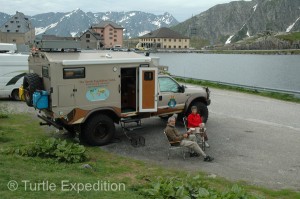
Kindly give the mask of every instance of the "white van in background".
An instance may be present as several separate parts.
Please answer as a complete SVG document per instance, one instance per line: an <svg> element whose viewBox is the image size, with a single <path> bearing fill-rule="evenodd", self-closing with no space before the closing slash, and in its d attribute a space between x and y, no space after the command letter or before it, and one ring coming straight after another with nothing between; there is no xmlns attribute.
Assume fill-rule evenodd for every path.
<svg viewBox="0 0 300 199"><path fill-rule="evenodd" d="M28 59L29 55L27 54L23 54L15 53L17 49L16 44L14 44L0 43L0 98L11 98L15 100L19 100L19 94L18 96L19 88L23 83L23 79L24 75L28 72Z"/></svg>

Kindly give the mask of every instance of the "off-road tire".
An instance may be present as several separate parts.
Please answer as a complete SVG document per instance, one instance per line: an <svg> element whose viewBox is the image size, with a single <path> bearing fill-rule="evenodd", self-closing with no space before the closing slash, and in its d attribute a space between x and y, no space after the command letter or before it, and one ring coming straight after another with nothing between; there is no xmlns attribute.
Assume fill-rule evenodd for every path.
<svg viewBox="0 0 300 199"><path fill-rule="evenodd" d="M24 76L23 84L25 99L26 104L31 107L33 106L32 97L33 99L33 93L37 90L41 90L43 89L43 85L42 80L37 74L33 73L29 73Z"/></svg>
<svg viewBox="0 0 300 199"><path fill-rule="evenodd" d="M196 106L198 111L198 112L202 118L202 122L205 123L207 122L209 114L208 110L207 105L201 102L197 101L193 103L189 108L187 116L191 113L191 108L192 106Z"/></svg>
<svg viewBox="0 0 300 199"><path fill-rule="evenodd" d="M115 126L113 120L109 117L105 115L95 115L86 122L81 133L83 133L84 141L88 144L94 146L101 146L110 143L114 136L116 131Z"/></svg>
<svg viewBox="0 0 300 199"><path fill-rule="evenodd" d="M19 95L19 89L14 89L11 94L11 99L15 101L19 101L20 100Z"/></svg>

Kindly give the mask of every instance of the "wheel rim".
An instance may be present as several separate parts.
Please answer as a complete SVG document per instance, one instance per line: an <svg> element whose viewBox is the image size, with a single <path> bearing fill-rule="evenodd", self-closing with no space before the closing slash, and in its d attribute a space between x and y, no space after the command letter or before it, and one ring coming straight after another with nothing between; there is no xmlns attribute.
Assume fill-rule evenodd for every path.
<svg viewBox="0 0 300 199"><path fill-rule="evenodd" d="M103 139L107 136L109 131L108 130L108 126L106 124L102 123L98 123L95 128L93 133L93 137L98 140L102 140Z"/></svg>
<svg viewBox="0 0 300 199"><path fill-rule="evenodd" d="M13 93L13 99L15 100L19 100L20 98L19 97L19 93L16 89Z"/></svg>

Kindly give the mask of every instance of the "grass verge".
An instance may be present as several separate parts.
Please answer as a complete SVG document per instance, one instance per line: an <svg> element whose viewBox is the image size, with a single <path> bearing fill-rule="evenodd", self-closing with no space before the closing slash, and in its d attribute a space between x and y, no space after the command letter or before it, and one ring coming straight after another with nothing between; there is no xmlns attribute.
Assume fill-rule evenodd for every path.
<svg viewBox="0 0 300 199"><path fill-rule="evenodd" d="M0 118L0 186L1 198L65 198L123 198L121 199L150 198L141 195L141 189L147 188L151 187L150 181L155 181L159 175L164 178L171 177L186 178L188 172L163 168L152 164L146 163L107 152L98 147L86 147L86 152L89 158L88 160L82 163L76 163L70 164L56 161L52 159L47 159L39 157L26 157L14 154L8 154L3 151L9 149L27 146L39 140L47 139L50 137L57 137L58 133L52 132L46 134L46 130L39 126L36 118L24 114L22 115L9 115L9 118ZM276 191L247 185L245 182L231 182L219 177L213 179L207 177L206 173L198 172L189 174L193 176L199 175L199 178L210 188L221 192L230 189L235 184L237 184L250 194L257 195L272 199L279 198L287 199L296 198L300 198L300 194L294 191L286 190ZM74 183L97 183L97 181L111 183L124 183L127 189L120 191L83 191L72 190ZM8 188L8 181L15 180L19 185L17 190L11 192ZM52 191L49 187L51 183L56 185L56 189ZM64 187L64 191L62 191L62 185L70 185ZM67 142L77 142L72 139ZM24 183L27 179L27 184ZM89 165L89 167L82 166Z"/></svg>
<svg viewBox="0 0 300 199"><path fill-rule="evenodd" d="M280 100L298 103L300 103L300 98L295 97L294 95L288 94L284 94L275 92L271 92L254 90L238 87L226 85L219 84L217 83L213 83L208 81L198 80L189 79L175 78L177 81L187 83L201 86L214 88L228 90L235 91L262 96Z"/></svg>

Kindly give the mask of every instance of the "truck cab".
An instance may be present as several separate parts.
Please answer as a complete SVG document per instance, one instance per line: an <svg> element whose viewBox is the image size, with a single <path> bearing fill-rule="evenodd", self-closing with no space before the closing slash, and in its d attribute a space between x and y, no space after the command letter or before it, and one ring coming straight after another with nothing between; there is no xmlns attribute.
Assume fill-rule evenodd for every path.
<svg viewBox="0 0 300 199"><path fill-rule="evenodd" d="M115 134L115 124L119 124L122 119L131 118L137 118L142 119L155 116L166 117L175 113L182 115L188 114L191 106L197 105L206 122L208 115L208 111L207 107L210 103L208 88L201 88L197 90L193 90L180 84L170 76L159 72L159 68L158 59L149 57L131 52L93 51L83 52L46 52L38 51L29 56L29 73L25 76L23 85L26 104L40 110L38 117L44 120L45 124L54 126L60 129L64 128L71 132L78 132L83 139L90 145L103 145L109 143Z"/></svg>

